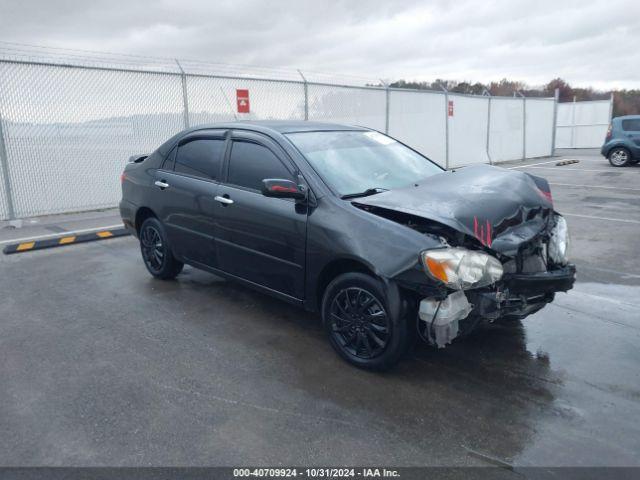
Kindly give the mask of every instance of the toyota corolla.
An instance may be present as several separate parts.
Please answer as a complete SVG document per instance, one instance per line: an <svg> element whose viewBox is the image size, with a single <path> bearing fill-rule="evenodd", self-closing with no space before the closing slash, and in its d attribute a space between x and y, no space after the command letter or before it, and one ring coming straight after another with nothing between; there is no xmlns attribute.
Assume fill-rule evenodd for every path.
<svg viewBox="0 0 640 480"><path fill-rule="evenodd" d="M447 171L407 146L379 132L359 127L299 121L273 122L264 121L201 126L178 133L149 155L133 156L122 174L123 197L119 207L124 223L138 237L145 266L154 277L173 280L186 264L244 284L311 311L319 312L330 343L343 358L359 367L376 369L389 367L399 360L417 337L440 348L487 322L519 320L543 308L557 293L572 289L576 269L568 260L568 234L566 221L554 208L548 181L530 174L487 165L478 165Z"/></svg>

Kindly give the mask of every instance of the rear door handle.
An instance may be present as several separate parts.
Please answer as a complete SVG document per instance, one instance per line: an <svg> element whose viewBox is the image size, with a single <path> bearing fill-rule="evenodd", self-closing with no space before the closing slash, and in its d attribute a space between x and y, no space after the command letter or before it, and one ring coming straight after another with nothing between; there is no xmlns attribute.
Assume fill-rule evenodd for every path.
<svg viewBox="0 0 640 480"><path fill-rule="evenodd" d="M170 186L169 184L163 181L158 180L154 182L155 186L156 186L162 189L169 188Z"/></svg>
<svg viewBox="0 0 640 480"><path fill-rule="evenodd" d="M232 199L221 196L215 196L214 199L215 200L223 204L224 205L230 205L234 203L234 202Z"/></svg>

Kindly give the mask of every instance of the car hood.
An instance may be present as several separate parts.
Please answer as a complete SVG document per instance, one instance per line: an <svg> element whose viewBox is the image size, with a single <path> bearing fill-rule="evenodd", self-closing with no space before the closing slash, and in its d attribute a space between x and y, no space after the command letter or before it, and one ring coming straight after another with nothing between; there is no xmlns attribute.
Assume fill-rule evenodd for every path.
<svg viewBox="0 0 640 480"><path fill-rule="evenodd" d="M520 245L529 241L546 229L553 209L548 182L542 178L521 172L487 165L478 165L441 173L420 181L412 186L388 191L354 200L352 204L396 211L434 221L476 238L485 246L504 255L511 256L516 254Z"/></svg>

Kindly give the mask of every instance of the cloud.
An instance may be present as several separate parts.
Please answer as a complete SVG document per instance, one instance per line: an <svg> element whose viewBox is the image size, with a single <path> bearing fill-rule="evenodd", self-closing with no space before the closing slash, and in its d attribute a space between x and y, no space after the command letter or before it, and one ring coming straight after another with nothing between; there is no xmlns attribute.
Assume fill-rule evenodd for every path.
<svg viewBox="0 0 640 480"><path fill-rule="evenodd" d="M634 47L640 43L640 4L637 0L583 1L542 0L535 2L484 0L433 1L343 0L330 1L284 0L161 1L143 0L123 2L101 0L90 2L71 1L1 0L0 40L77 49L108 51L173 58L189 58L224 63L258 65L364 76L370 78L431 80L441 78L486 82L506 77L538 85L560 75L574 85L604 88L640 86L640 50Z"/></svg>

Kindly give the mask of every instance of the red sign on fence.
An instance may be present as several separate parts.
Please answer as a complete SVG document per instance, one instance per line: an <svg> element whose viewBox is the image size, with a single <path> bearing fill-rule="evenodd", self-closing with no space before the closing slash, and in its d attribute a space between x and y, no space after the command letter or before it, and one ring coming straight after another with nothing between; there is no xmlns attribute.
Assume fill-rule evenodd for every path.
<svg viewBox="0 0 640 480"><path fill-rule="evenodd" d="M237 105L237 109L238 113L250 113L249 93L249 89L236 89Z"/></svg>
<svg viewBox="0 0 640 480"><path fill-rule="evenodd" d="M448 115L449 117L453 117L454 115L454 102L451 100L449 100L448 103Z"/></svg>

